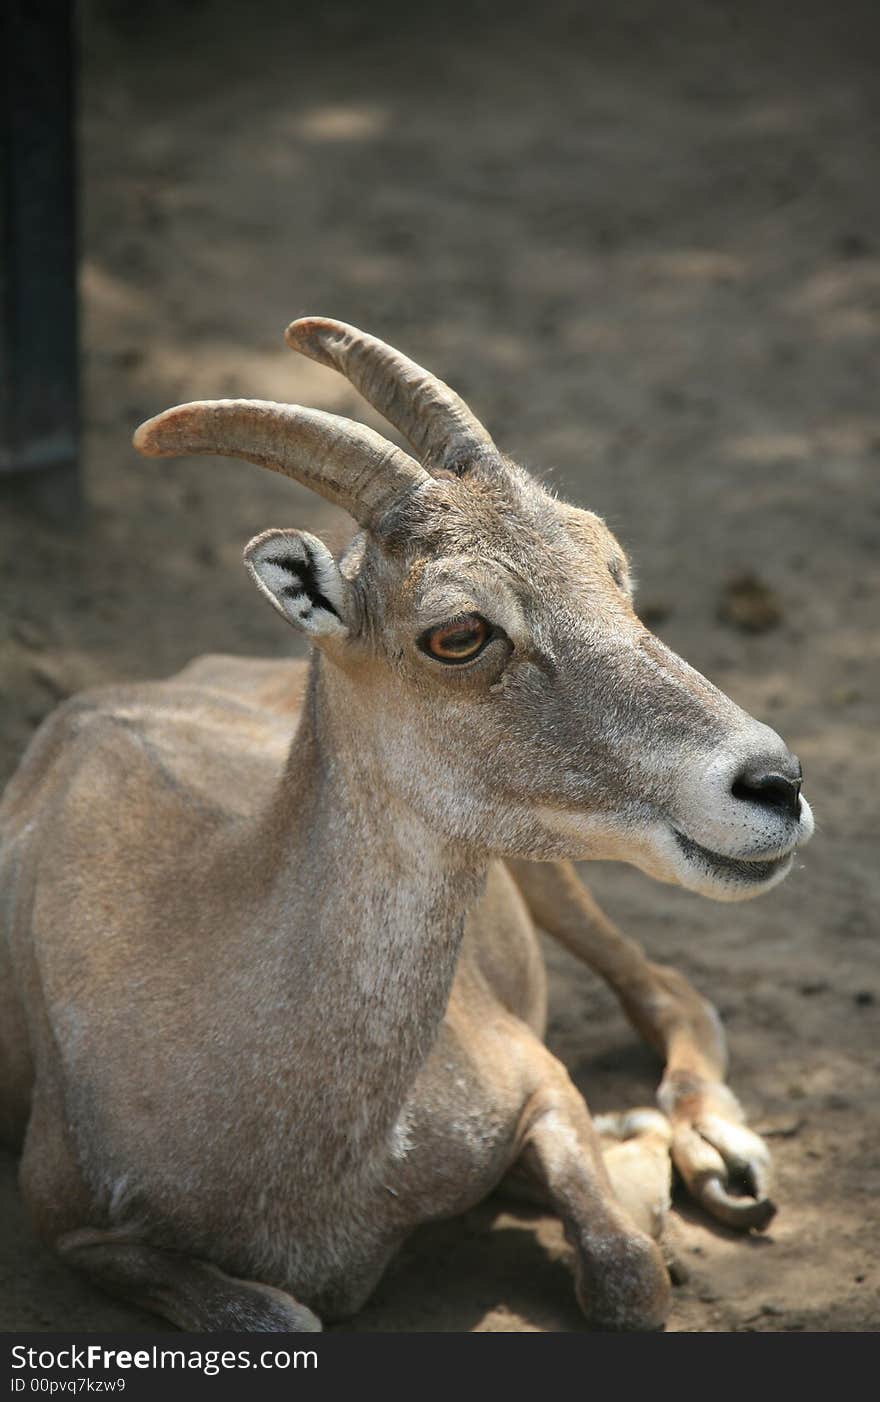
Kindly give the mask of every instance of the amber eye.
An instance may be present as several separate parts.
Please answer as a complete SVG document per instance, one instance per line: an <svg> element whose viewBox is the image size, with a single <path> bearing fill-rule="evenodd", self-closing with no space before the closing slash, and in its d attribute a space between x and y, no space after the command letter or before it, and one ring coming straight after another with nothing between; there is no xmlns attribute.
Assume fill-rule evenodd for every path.
<svg viewBox="0 0 880 1402"><path fill-rule="evenodd" d="M472 614L451 621L429 631L420 639L420 646L430 655L442 661L455 664L471 660L482 650L489 638L491 630L488 623L478 615Z"/></svg>

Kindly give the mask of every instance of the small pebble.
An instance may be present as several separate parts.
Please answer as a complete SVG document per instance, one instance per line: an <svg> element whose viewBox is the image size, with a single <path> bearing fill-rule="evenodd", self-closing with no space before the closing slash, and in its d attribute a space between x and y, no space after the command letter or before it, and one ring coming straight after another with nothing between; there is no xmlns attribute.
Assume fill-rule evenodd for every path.
<svg viewBox="0 0 880 1402"><path fill-rule="evenodd" d="M743 633L759 634L769 631L778 626L782 619L782 608L778 598L768 585L752 573L744 573L727 581L723 588L718 608L718 616L721 621Z"/></svg>
<svg viewBox="0 0 880 1402"><path fill-rule="evenodd" d="M45 635L38 625L27 619L22 619L13 620L10 628L11 636L24 646L32 650L42 650L46 644Z"/></svg>
<svg viewBox="0 0 880 1402"><path fill-rule="evenodd" d="M830 698L831 702L834 706L845 706L853 704L861 700L863 695L860 689L856 687L836 688L831 694Z"/></svg>
<svg viewBox="0 0 880 1402"><path fill-rule="evenodd" d="M867 256L872 249L868 239L862 234L856 231L848 231L839 235L835 241L834 247L837 254L843 258L850 259L855 259Z"/></svg>
<svg viewBox="0 0 880 1402"><path fill-rule="evenodd" d="M792 1138L798 1135L808 1122L803 1118L798 1118L763 1128L763 1138Z"/></svg>
<svg viewBox="0 0 880 1402"><path fill-rule="evenodd" d="M111 358L120 368L127 369L132 369L141 364L144 358L144 352L139 346L130 346L121 348L113 353Z"/></svg>
<svg viewBox="0 0 880 1402"><path fill-rule="evenodd" d="M40 663L31 668L31 676L44 687L58 700L67 699L72 693L72 688L68 683L50 663Z"/></svg>

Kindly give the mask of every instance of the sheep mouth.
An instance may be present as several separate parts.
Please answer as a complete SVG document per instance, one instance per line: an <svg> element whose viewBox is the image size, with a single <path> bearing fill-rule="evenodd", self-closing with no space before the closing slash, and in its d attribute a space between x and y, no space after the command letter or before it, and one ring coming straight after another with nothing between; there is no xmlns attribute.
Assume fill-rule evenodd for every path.
<svg viewBox="0 0 880 1402"><path fill-rule="evenodd" d="M755 885L760 885L776 877L791 865L794 852L766 860L748 860L728 857L703 847L674 828L673 832L678 846L689 861L698 865L724 880Z"/></svg>

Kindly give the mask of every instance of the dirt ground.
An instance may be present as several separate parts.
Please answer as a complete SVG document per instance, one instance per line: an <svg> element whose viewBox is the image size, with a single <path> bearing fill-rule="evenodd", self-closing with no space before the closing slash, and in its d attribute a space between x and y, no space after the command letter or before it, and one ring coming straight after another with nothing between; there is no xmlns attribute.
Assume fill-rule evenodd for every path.
<svg viewBox="0 0 880 1402"><path fill-rule="evenodd" d="M877 112L878 10L873 4L660 3L408 6L166 3L85 5L82 148L86 519L51 524L5 488L2 515L2 777L9 775L35 726L57 700L90 683L168 674L204 650L276 656L292 644L239 565L242 544L268 525L306 525L341 543L347 522L300 488L236 462L141 461L128 444L140 419L178 400L236 394L293 400L377 421L343 382L284 349L282 327L305 311L338 316L390 339L462 389L506 450L606 517L636 558L643 615L673 648L783 735L803 760L818 833L784 887L751 904L716 906L620 866L597 864L586 874L606 908L658 958L677 964L720 1008L732 1044L732 1083L775 1152L780 1212L767 1236L737 1239L679 1202L674 1225L690 1279L675 1292L673 1331L868 1331L880 1326L880 1139L878 1132L877 788L880 245ZM491 1201L465 1218L417 1233L352 1329L574 1331L581 1327L559 1224ZM595 1110L651 1101L659 1070L596 978L551 947L552 1041ZM33 1241L6 1156L0 1180L0 1329L156 1328L80 1283Z"/></svg>

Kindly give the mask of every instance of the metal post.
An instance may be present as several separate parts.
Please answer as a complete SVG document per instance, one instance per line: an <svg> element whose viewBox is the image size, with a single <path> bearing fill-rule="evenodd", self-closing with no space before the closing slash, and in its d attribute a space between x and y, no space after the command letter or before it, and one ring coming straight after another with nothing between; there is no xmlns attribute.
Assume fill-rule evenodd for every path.
<svg viewBox="0 0 880 1402"><path fill-rule="evenodd" d="M0 7L0 277L0 474L26 475L40 502L55 514L63 514L78 501L78 368L77 345L75 116L74 73L74 3L70 0L2 0Z"/></svg>

